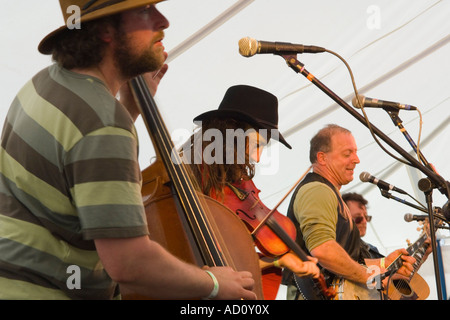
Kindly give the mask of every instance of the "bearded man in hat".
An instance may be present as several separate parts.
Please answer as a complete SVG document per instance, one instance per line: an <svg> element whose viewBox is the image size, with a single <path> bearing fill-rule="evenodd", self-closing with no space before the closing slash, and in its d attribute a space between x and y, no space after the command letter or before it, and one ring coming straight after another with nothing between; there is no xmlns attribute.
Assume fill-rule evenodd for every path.
<svg viewBox="0 0 450 320"><path fill-rule="evenodd" d="M126 84L132 77L161 69L156 79L148 77L153 94L167 68L164 64L167 55L162 44L165 30L170 22L154 7L159 0L60 0L64 20L68 21L73 8L79 8L81 29L63 26L44 38L38 48L41 53L52 55L55 64L41 71L25 85L11 105L2 134L0 154L0 299L109 299L120 298L119 285L145 296L162 299L198 298L235 299L256 299L256 294L251 291L254 281L250 272L237 272L227 267L215 267L204 270L179 260L149 238L141 195L141 176L138 160L138 143L134 122L139 113L135 105L126 99L123 105L114 98L122 87L125 98L130 96Z"/></svg>
<svg viewBox="0 0 450 320"><path fill-rule="evenodd" d="M227 90L218 108L201 114L194 118L194 122L198 127L182 149L183 160L192 170L194 181L198 181L198 190L235 210L229 203L236 203L235 199L242 199L247 197L251 190L256 191L252 180L255 175L255 164L259 162L264 147L269 143L270 139L277 140L290 149L292 148L278 130L278 99L272 94L264 90L248 85L234 85ZM310 257L311 261L302 261L293 253L289 252L277 255L269 254L265 255L261 254L260 265L262 272L263 293L266 300L272 300L276 298L281 280L281 269L287 267L299 277L308 276L319 277L320 271L316 264L318 259ZM243 203L236 212L245 207Z"/></svg>

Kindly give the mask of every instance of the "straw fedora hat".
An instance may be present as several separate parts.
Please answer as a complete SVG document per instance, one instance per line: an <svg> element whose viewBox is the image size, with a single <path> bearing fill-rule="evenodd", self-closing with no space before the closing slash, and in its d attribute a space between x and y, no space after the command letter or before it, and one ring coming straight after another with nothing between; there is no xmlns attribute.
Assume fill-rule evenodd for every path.
<svg viewBox="0 0 450 320"><path fill-rule="evenodd" d="M144 6L150 4L154 4L165 0L60 0L60 4L65 24L47 35L39 44L38 49L42 54L51 54L52 52L54 42L57 36L64 32L66 32L70 29L65 25L68 20L75 13L70 6L77 6L80 10L80 18L79 23L85 22L129 10Z"/></svg>
<svg viewBox="0 0 450 320"><path fill-rule="evenodd" d="M282 143L291 150L292 148L287 142L278 130L278 100L276 96L268 92L258 88L246 85L237 85L229 88L226 92L218 108L201 114L194 118L194 122L198 122L215 118L231 118L244 121L257 127L254 129L263 129L276 130L279 136L273 135L271 137Z"/></svg>

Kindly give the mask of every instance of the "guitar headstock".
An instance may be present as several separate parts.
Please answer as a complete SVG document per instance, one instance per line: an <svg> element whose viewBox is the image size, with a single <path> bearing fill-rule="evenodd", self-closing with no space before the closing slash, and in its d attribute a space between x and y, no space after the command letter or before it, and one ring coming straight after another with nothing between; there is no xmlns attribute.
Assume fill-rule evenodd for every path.
<svg viewBox="0 0 450 320"><path fill-rule="evenodd" d="M428 238L430 235L430 222L428 216L427 218L421 221L418 221L419 225L419 226L416 231L420 231L422 235L423 234L426 234ZM441 219L435 216L433 220L434 220L434 223L435 229L442 227L442 226L444 223L445 222Z"/></svg>
<svg viewBox="0 0 450 320"><path fill-rule="evenodd" d="M429 226L429 218L424 219L426 220L420 221L418 222L419 226L418 228L417 226L417 232L418 230L421 234L426 233L428 236L430 231Z"/></svg>

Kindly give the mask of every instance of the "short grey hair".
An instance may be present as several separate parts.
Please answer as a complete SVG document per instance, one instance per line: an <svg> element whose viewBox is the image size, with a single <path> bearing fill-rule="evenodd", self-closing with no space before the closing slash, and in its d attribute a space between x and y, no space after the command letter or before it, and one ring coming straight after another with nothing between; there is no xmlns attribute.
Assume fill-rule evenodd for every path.
<svg viewBox="0 0 450 320"><path fill-rule="evenodd" d="M322 129L311 139L310 144L310 160L313 165L317 160L317 152L327 152L331 151L331 137L337 133L344 133L351 134L351 131L338 125L334 124L328 124Z"/></svg>

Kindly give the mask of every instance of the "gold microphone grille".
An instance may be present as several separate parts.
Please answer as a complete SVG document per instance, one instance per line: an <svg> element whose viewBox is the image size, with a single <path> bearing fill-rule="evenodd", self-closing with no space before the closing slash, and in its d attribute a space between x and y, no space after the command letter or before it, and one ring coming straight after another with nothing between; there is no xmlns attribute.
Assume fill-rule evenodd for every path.
<svg viewBox="0 0 450 320"><path fill-rule="evenodd" d="M254 39L247 37L240 39L238 43L239 47L239 52L242 56L249 57L255 55L257 51L257 41Z"/></svg>

